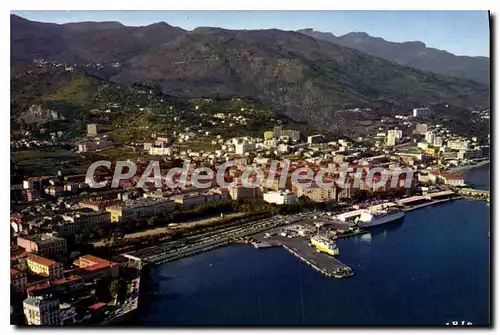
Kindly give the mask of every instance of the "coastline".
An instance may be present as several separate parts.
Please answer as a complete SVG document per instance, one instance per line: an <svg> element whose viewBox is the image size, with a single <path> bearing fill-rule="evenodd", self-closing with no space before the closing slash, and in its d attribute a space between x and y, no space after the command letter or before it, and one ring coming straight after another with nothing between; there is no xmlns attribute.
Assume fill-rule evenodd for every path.
<svg viewBox="0 0 500 335"><path fill-rule="evenodd" d="M453 173L459 175L463 175L469 171L473 169L475 169L490 163L490 160L488 159L477 163L473 165L456 167L450 169L445 172Z"/></svg>

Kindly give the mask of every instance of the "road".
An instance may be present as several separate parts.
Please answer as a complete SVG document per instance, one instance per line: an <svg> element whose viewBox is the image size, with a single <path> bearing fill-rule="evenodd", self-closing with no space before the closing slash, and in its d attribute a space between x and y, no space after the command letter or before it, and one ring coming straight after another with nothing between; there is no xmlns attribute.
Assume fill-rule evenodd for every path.
<svg viewBox="0 0 500 335"><path fill-rule="evenodd" d="M132 238L137 238L146 236L155 235L168 232L172 232L180 228L191 228L196 226L205 225L209 225L221 220L220 216L212 217L190 222L186 223L181 223L177 226L173 227L161 227L153 228L138 232L133 233L125 234L123 238L125 239ZM247 213L232 213L224 216L224 218L235 218L242 217ZM104 246L104 239L92 243L95 247Z"/></svg>
<svg viewBox="0 0 500 335"><path fill-rule="evenodd" d="M180 240L169 242L159 246L151 247L147 248L131 253L131 255L138 257L147 262L158 263L167 262L200 252L207 251L219 246L223 246L233 239L249 236L254 234L284 225L292 224L301 220L310 218L319 213L315 212L284 216L277 215L272 217L231 227L226 227L209 232L196 235Z"/></svg>

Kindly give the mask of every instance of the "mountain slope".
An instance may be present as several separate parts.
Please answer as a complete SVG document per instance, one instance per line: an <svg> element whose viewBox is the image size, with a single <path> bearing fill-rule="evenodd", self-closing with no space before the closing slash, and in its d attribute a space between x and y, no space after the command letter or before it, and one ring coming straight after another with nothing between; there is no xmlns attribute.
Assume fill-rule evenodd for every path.
<svg viewBox="0 0 500 335"><path fill-rule="evenodd" d="M398 43L387 41L381 38L371 36L365 33L358 32L354 32L337 37L331 33L322 32L311 29L304 29L299 32L315 38L323 40L340 45L356 49L365 53L372 55L403 65L422 70L460 78L468 79L487 84L489 83L489 74L490 70L488 57L479 57L457 56L445 51L427 47L424 43L419 41Z"/></svg>
<svg viewBox="0 0 500 335"><path fill-rule="evenodd" d="M489 86L473 82L420 71L365 54L356 50L313 38L297 32L276 30L228 30L217 28L200 28L186 32L163 23L142 27L122 27L116 24L107 24L94 30L86 22L84 28L75 29L74 25L69 28L65 25L51 25L39 27L40 23L31 23L38 28L36 36L23 36L24 31L18 27L18 22L34 31L29 22L12 19L12 30L16 38L12 46L12 58L40 54L40 50L49 52L36 42L44 39L50 40L54 36L63 46L49 56L63 62L68 58L88 61L123 62L121 66L105 76L106 80L122 84L148 83L160 88L164 94L176 97L207 97L226 96L251 97L296 120L307 121L327 131L346 127L345 117L336 110L353 107L369 107L386 111L408 109L423 105L445 103L463 108L489 105ZM55 32L55 35L46 35L44 31Z"/></svg>
<svg viewBox="0 0 500 335"><path fill-rule="evenodd" d="M127 27L118 22L89 22L69 23L60 25L56 24L42 23L30 21L15 15L11 15L11 59L16 60L31 60L37 55L48 60L54 60L65 61L69 63L84 63L89 62L98 63L121 62L154 48L158 47L183 33L183 29L171 26L165 23L159 23L141 27Z"/></svg>
<svg viewBox="0 0 500 335"><path fill-rule="evenodd" d="M330 123L335 127L335 111L342 108L360 106L410 108L424 104L446 102L460 106L470 106L488 102L488 87L469 81L453 79L396 65L382 59L369 56L358 51L308 37L302 34L277 30L235 31L213 28L202 28L183 34L163 47L145 55L141 55L126 62L127 70L119 73L110 79L119 82L149 81L159 85L166 94L177 96L252 95L277 108L283 113L296 119L313 121L326 127Z"/></svg>

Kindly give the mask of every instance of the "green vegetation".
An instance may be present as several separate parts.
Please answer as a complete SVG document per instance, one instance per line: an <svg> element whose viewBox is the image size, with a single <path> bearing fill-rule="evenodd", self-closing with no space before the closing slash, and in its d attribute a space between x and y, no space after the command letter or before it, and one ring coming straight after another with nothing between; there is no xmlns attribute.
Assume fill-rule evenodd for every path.
<svg viewBox="0 0 500 335"><path fill-rule="evenodd" d="M81 76L78 76L73 78L69 81L68 85L47 96L44 97L45 100L52 101L64 101L76 105L84 106L88 104L93 104L95 99L96 94L99 86L101 84L100 81L94 78Z"/></svg>
<svg viewBox="0 0 500 335"><path fill-rule="evenodd" d="M84 156L69 150L54 148L39 148L41 149L17 151L11 153L12 158L13 158L26 177L32 176L49 175L55 175L59 169L69 174L75 174L84 173L88 167L92 162Z"/></svg>

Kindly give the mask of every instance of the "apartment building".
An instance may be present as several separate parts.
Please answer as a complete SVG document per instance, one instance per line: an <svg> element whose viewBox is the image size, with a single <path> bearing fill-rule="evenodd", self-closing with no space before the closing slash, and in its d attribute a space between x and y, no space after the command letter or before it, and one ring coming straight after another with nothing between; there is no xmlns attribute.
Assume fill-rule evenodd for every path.
<svg viewBox="0 0 500 335"><path fill-rule="evenodd" d="M25 252L36 253L42 256L49 256L62 255L66 254L67 250L67 243L65 239L60 237L56 237L49 234L43 234L39 235L34 235L23 237L17 237L17 245L25 249Z"/></svg>
<svg viewBox="0 0 500 335"><path fill-rule="evenodd" d="M426 124L418 123L415 128L414 133L417 134L425 135L427 133L428 129L428 125Z"/></svg>
<svg viewBox="0 0 500 335"><path fill-rule="evenodd" d="M172 212L175 208L174 200L157 198L140 198L133 200L127 200L120 204L109 206L105 209L111 214L110 221L113 222L120 222L126 220L137 220L146 218L168 212Z"/></svg>
<svg viewBox="0 0 500 335"><path fill-rule="evenodd" d="M322 143L325 141L325 137L323 135L319 134L317 135L308 136L307 141L308 144L311 145Z"/></svg>
<svg viewBox="0 0 500 335"><path fill-rule="evenodd" d="M64 275L64 269L63 264L54 261L40 256L32 253L27 253L26 258L26 264L30 272L39 275L46 277L50 280L61 279Z"/></svg>
<svg viewBox="0 0 500 335"><path fill-rule="evenodd" d="M255 199L260 196L260 189L259 187L255 187L251 188L252 187L236 186L232 186L228 188L228 190L230 198L234 200Z"/></svg>
<svg viewBox="0 0 500 335"><path fill-rule="evenodd" d="M328 201L335 200L335 188L324 188L319 186L313 182L310 187L299 185L295 185L294 187L297 197L305 196L316 202L324 202Z"/></svg>
<svg viewBox="0 0 500 335"><path fill-rule="evenodd" d="M207 199L205 194L199 194L196 193L192 194L183 194L172 196L170 199L174 201L175 203L184 207L185 208L193 207L199 204L205 203Z"/></svg>
<svg viewBox="0 0 500 335"><path fill-rule="evenodd" d="M65 221L55 229L58 231L59 236L69 236L75 234L79 234L83 233L87 234L109 223L111 219L111 213L104 211L76 211L78 212L69 213L61 216Z"/></svg>
<svg viewBox="0 0 500 335"><path fill-rule="evenodd" d="M24 292L25 289L27 285L27 275L25 271L20 271L16 269L11 268L10 270L10 274L11 284L14 290L18 292Z"/></svg>
<svg viewBox="0 0 500 335"><path fill-rule="evenodd" d="M60 325L60 318L59 301L56 297L50 296L31 296L26 298L23 303L23 308L26 321L28 325Z"/></svg>
<svg viewBox="0 0 500 335"><path fill-rule="evenodd" d="M413 117L428 116L432 115L432 110L429 108L416 108L414 109L413 110Z"/></svg>
<svg viewBox="0 0 500 335"><path fill-rule="evenodd" d="M80 257L72 263L79 268L73 273L87 281L92 280L99 278L103 278L107 277L116 278L119 274L119 263L117 263L107 260L91 255L86 255Z"/></svg>

